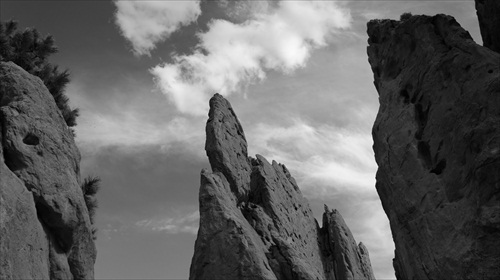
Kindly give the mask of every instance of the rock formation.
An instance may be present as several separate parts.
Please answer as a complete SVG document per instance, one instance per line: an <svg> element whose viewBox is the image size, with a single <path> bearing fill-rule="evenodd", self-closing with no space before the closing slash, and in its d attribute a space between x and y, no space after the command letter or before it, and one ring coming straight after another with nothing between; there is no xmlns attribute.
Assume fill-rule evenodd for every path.
<svg viewBox="0 0 500 280"><path fill-rule="evenodd" d="M243 130L229 102L217 93L210 101L210 110L206 128L206 150L212 170L203 170L201 174L201 184L199 196L200 210L200 224L190 271L190 279L360 279L374 279L367 250L361 243L357 245L344 221L338 212L326 209L323 215L323 228L319 227L306 200L302 195L294 179L285 166L274 161L270 163L260 155L250 159L247 154L247 144Z"/></svg>
<svg viewBox="0 0 500 280"><path fill-rule="evenodd" d="M39 78L31 75L13 63L1 63L0 64L0 226L0 279L93 279L93 269L96 253L89 216L80 185L80 172L79 167L80 155L73 139L72 133L67 126L50 93Z"/></svg>
<svg viewBox="0 0 500 280"><path fill-rule="evenodd" d="M373 20L368 23L369 45L368 54L379 96L380 108L373 128L374 150L378 167L376 187L389 220L396 247L394 263L397 279L500 279L500 54L476 44L468 33L451 16L437 15L433 16L412 16L401 21L389 20Z"/></svg>
<svg viewBox="0 0 500 280"><path fill-rule="evenodd" d="M481 34L483 41L483 45L487 47L496 52L500 53L500 1L496 0L475 0L475 4L480 27Z"/></svg>

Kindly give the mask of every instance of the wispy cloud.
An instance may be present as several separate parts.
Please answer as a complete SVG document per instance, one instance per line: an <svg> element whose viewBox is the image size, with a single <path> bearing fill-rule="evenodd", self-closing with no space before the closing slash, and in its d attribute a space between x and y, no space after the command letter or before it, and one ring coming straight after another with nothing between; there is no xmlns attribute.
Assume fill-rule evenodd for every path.
<svg viewBox="0 0 500 280"><path fill-rule="evenodd" d="M204 130L204 119L191 116L169 115L157 110L160 106L152 108L149 103L141 103L141 97L134 94L140 89L126 85L112 93L113 98L107 98L95 100L86 95L86 88L77 80L69 85L67 92L71 99L72 105L80 109L80 116L78 120L78 126L75 127L77 144L87 152L96 152L103 148L112 146L120 148L123 152L136 150L141 147L158 146L163 153L178 152L184 152L204 159L204 152L203 147L205 139ZM145 94L154 95L146 90ZM163 120L168 116L169 120Z"/></svg>
<svg viewBox="0 0 500 280"><path fill-rule="evenodd" d="M302 182L301 188L316 185L329 185L339 190L357 191L361 192L373 187L375 183L374 175L377 168L371 148L371 135L353 129L339 128L326 125L314 126L300 119L293 119L291 125L285 127L266 124L259 124L248 133L250 151L265 155L269 158L284 163L292 170L295 177Z"/></svg>
<svg viewBox="0 0 500 280"><path fill-rule="evenodd" d="M166 39L183 25L187 25L196 20L201 13L200 4L200 0L186 1L115 1L114 3L117 9L115 15L115 21L120 29L122 34L131 44L136 55L150 55L150 51L156 47L156 44Z"/></svg>
<svg viewBox="0 0 500 280"><path fill-rule="evenodd" d="M91 148L95 150L108 146L117 146L126 149L155 145L159 146L163 152L169 152L174 147L176 143L184 144L184 148L190 150L194 146L198 146L200 151L198 154L202 155L204 138L203 123L195 119L176 117L162 125L146 122L148 121L137 114L127 113L110 115L102 114L94 114L80 117L80 124L77 128L77 141L80 146Z"/></svg>
<svg viewBox="0 0 500 280"><path fill-rule="evenodd" d="M215 91L227 96L238 91L244 91L249 84L263 80L266 76L266 71L274 70L289 74L299 67L304 67L313 50L328 44L329 40L337 30L349 27L351 19L348 10L341 8L336 2L328 1L281 1L270 12L256 14L251 18L239 24L220 19L211 21L207 32L198 34L200 42L193 53L188 55L173 55L173 63L166 63L155 67L150 70L155 77L158 85L162 90L181 112L201 115L206 113L209 98Z"/></svg>
<svg viewBox="0 0 500 280"><path fill-rule="evenodd" d="M218 0L218 6L224 9L226 14L232 21L237 22L242 22L249 19L253 19L256 15L268 13L275 5L279 1L267 0L262 0L258 1L250 0Z"/></svg>
<svg viewBox="0 0 500 280"><path fill-rule="evenodd" d="M184 233L197 234L198 229L198 225L200 216L198 211L195 212L184 214L177 213L176 215L160 218L147 219L136 222L135 225L141 228L150 230L155 231L160 231L172 234Z"/></svg>

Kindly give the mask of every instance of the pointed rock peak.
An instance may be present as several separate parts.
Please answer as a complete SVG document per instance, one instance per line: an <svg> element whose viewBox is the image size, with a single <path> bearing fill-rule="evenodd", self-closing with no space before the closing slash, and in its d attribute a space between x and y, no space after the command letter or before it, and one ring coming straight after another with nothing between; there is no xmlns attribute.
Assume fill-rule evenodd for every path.
<svg viewBox="0 0 500 280"><path fill-rule="evenodd" d="M324 239L322 251L326 252L327 260L326 265L336 264L334 269L327 266L327 271L335 272L333 279L375 279L371 266L367 248L361 243L357 244L351 232L340 213L335 209L330 210L328 206L324 204L325 212L323 216L322 241Z"/></svg>
<svg viewBox="0 0 500 280"><path fill-rule="evenodd" d="M245 199L248 193L251 169L247 153L247 144L243 130L241 125L229 102L221 95L216 93L210 100L209 118L206 125L206 140L205 149L213 172L221 172L225 176L229 183L232 190L240 201Z"/></svg>
<svg viewBox="0 0 500 280"><path fill-rule="evenodd" d="M329 213L330 212L329 208L325 203L324 206L325 213Z"/></svg>
<svg viewBox="0 0 500 280"><path fill-rule="evenodd" d="M295 180L285 166L274 161L268 162L261 154L253 158L247 156L247 145L241 126L228 101L217 93L210 101L210 111L206 129L207 135L206 149L213 172L206 170L202 171L199 197L200 209L200 224L190 271L190 279L320 279L372 279L371 269L363 269L369 262L366 248L357 246L342 219L342 231L335 233L337 229L334 225L337 218L333 217L328 230L320 229L307 200L302 195Z"/></svg>

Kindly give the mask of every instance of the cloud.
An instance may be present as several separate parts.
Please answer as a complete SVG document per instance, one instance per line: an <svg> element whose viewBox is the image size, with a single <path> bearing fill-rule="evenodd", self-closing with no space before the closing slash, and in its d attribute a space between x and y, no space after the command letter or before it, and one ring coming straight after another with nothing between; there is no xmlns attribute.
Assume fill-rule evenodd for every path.
<svg viewBox="0 0 500 280"><path fill-rule="evenodd" d="M262 14L269 12L272 6L278 3L277 1L269 0L262 0L258 1L250 0L239 0L235 1L231 0L218 0L218 5L225 10L226 15L233 21L238 22L244 22L245 20L254 19L255 15Z"/></svg>
<svg viewBox="0 0 500 280"><path fill-rule="evenodd" d="M147 219L136 222L136 226L146 229L154 231L162 231L171 234L185 233L189 233L195 235L197 234L200 215L199 216L199 211L194 211L194 212L182 215L178 213L173 217L169 217L158 219L157 218L151 219Z"/></svg>
<svg viewBox="0 0 500 280"><path fill-rule="evenodd" d="M74 128L76 132L76 141L79 147L87 153L95 153L106 147L118 147L121 152L136 151L142 147L158 146L163 153L167 154L171 152L185 153L198 158L204 159L205 123L202 118L190 116L180 116L176 114L170 114L171 109L164 106L169 106L160 93L152 93L140 80L122 81L120 87L106 89L105 94L94 97L88 95L89 90L86 84L77 79L69 84L66 92L71 101L71 105L80 109L80 115L78 119L78 125ZM144 95L150 95L146 99Z"/></svg>
<svg viewBox="0 0 500 280"><path fill-rule="evenodd" d="M251 154L255 152L280 162L285 163L299 182L302 189L317 185L318 187L328 186L329 191L333 188L344 191L362 192L372 188L375 184L374 176L377 168L373 155L371 135L351 128L338 128L327 125L313 126L300 119L293 119L291 125L285 127L260 123L251 129L247 135L251 135L248 140Z"/></svg>
<svg viewBox="0 0 500 280"><path fill-rule="evenodd" d="M199 115L205 114L207 110L208 99L213 93L218 92L226 96L238 91L244 91L247 85L266 79L266 71L274 70L289 74L298 68L304 67L313 50L327 45L329 41L338 29L346 28L350 26L351 17L348 11L340 7L336 2L328 1L281 1L269 12L255 14L252 18L239 24L220 19L211 21L207 32L198 34L200 42L192 54L186 55L176 55L172 57L173 63L165 63L155 67L150 70L163 93L170 99L181 112Z"/></svg>
<svg viewBox="0 0 500 280"><path fill-rule="evenodd" d="M156 44L166 39L183 25L187 25L196 20L201 13L200 4L200 0L194 1L113 1L117 9L115 15L115 22L120 29L123 36L132 44L133 50L136 55L150 55L150 51L154 49Z"/></svg>
<svg viewBox="0 0 500 280"><path fill-rule="evenodd" d="M103 147L112 146L117 146L123 149L135 149L142 146L158 145L162 152L168 153L179 148L184 149L191 154L196 155L202 158L204 154L203 152L204 134L203 123L197 119L176 117L162 125L151 123L139 115L132 112L127 112L122 114L89 114L82 116L79 120L79 125L76 129L77 135L76 139L79 146L84 148L88 151L92 150L96 151ZM193 147L199 147L198 150L193 151Z"/></svg>

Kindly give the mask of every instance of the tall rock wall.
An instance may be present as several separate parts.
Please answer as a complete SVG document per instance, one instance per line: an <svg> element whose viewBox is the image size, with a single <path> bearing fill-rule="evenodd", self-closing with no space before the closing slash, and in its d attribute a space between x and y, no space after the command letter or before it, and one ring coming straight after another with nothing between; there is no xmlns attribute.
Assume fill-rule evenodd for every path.
<svg viewBox="0 0 500 280"><path fill-rule="evenodd" d="M368 23L368 54L379 96L380 108L373 128L374 150L378 167L376 187L389 220L396 247L394 265L398 279L500 279L500 54L476 44L468 33L451 16L437 15L433 16L413 16L402 21L386 20L373 20Z"/></svg>
<svg viewBox="0 0 500 280"><path fill-rule="evenodd" d="M39 78L31 75L13 63L1 63L0 64L0 252L0 279L94 279L93 270L96 253L89 216L80 185L80 172L79 167L80 155L73 139L72 133L67 126L50 93Z"/></svg>
<svg viewBox="0 0 500 280"><path fill-rule="evenodd" d="M496 0L475 0L475 5L479 22L481 34L483 41L483 45L487 47L496 52L500 53L500 1Z"/></svg>
<svg viewBox="0 0 500 280"><path fill-rule="evenodd" d="M217 93L210 101L210 110L206 128L207 137L206 148L212 171L203 170L201 174L201 184L199 196L200 210L200 226L190 270L190 279L337 279L374 279L367 250L362 244L357 244L341 216L337 211L326 210L323 216L323 228L319 227L306 200L302 195L293 177L285 166L274 161L271 163L258 154L254 159L247 156L247 144L243 130L229 102Z"/></svg>

